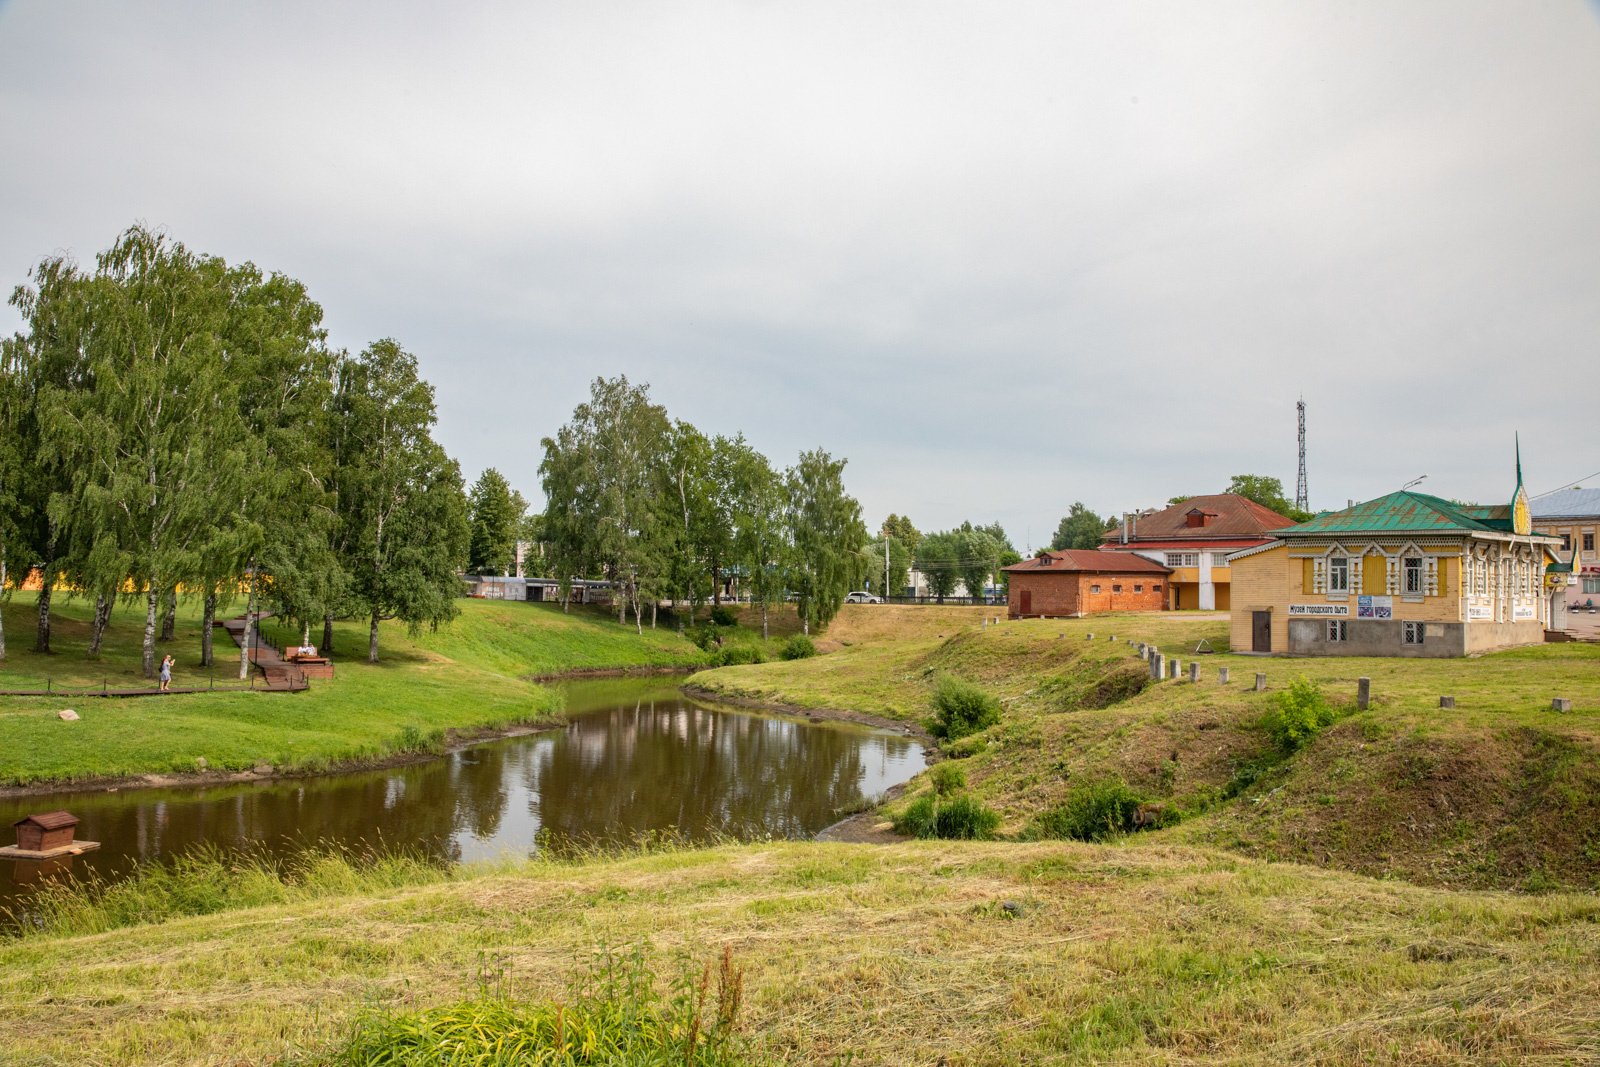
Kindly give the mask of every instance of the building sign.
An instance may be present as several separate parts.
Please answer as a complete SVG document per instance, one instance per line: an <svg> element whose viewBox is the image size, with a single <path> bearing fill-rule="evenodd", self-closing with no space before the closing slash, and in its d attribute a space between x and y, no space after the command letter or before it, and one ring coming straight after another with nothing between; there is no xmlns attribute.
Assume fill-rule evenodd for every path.
<svg viewBox="0 0 1600 1067"><path fill-rule="evenodd" d="M1530 605L1517 605L1513 607L1512 617L1514 621L1532 620L1536 618L1536 612L1534 607Z"/></svg>
<svg viewBox="0 0 1600 1067"><path fill-rule="evenodd" d="M1468 617L1469 621L1493 620L1493 609L1491 605L1473 604L1468 606Z"/></svg>
<svg viewBox="0 0 1600 1067"><path fill-rule="evenodd" d="M1288 607L1288 615L1293 616L1339 617L1346 617L1350 614L1348 604L1334 604L1330 603L1316 604L1298 604L1290 603Z"/></svg>
<svg viewBox="0 0 1600 1067"><path fill-rule="evenodd" d="M1393 596L1360 595L1358 599L1357 618L1386 620L1393 618L1392 604Z"/></svg>

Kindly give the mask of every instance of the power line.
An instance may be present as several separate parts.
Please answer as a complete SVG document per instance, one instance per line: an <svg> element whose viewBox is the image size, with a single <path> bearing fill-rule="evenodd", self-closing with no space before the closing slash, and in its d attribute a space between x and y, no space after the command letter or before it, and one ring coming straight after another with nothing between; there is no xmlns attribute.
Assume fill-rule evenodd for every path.
<svg viewBox="0 0 1600 1067"><path fill-rule="evenodd" d="M1557 488L1546 492L1534 495L1531 499L1536 499L1556 493L1577 486L1582 482L1589 481L1600 476L1600 471L1597 471L1581 478L1575 480Z"/></svg>

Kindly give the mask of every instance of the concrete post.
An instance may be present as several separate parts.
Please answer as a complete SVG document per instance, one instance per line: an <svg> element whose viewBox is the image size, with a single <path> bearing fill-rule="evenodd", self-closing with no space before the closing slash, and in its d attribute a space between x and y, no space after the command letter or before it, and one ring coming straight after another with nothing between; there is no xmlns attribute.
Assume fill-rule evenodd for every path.
<svg viewBox="0 0 1600 1067"><path fill-rule="evenodd" d="M1256 673L1255 678L1254 691L1261 692L1266 690L1266 685L1267 677L1265 673Z"/></svg>
<svg viewBox="0 0 1600 1067"><path fill-rule="evenodd" d="M1111 635L1108 635L1108 642L1115 643L1116 639L1115 634Z"/></svg>
<svg viewBox="0 0 1600 1067"><path fill-rule="evenodd" d="M1157 652L1153 652L1150 657L1149 661L1151 678L1158 681L1162 679L1164 672L1163 656Z"/></svg>
<svg viewBox="0 0 1600 1067"><path fill-rule="evenodd" d="M1569 698L1556 698L1552 700L1552 710L1558 712L1571 712L1572 703Z"/></svg>
<svg viewBox="0 0 1600 1067"><path fill-rule="evenodd" d="M1219 683L1224 685L1229 683L1229 668L1224 666L1219 668Z"/></svg>
<svg viewBox="0 0 1600 1067"><path fill-rule="evenodd" d="M1191 662L1189 669L1189 681L1196 684L1200 679L1200 666L1198 662Z"/></svg>
<svg viewBox="0 0 1600 1067"><path fill-rule="evenodd" d="M1180 676L1181 668L1181 661L1174 657L1170 662L1170 677L1175 679Z"/></svg>
<svg viewBox="0 0 1600 1067"><path fill-rule="evenodd" d="M1359 710L1364 710L1368 709L1370 702L1370 691L1371 681L1369 677L1358 677L1357 706Z"/></svg>
<svg viewBox="0 0 1600 1067"><path fill-rule="evenodd" d="M1092 632L1089 633L1086 633L1086 641L1091 641L1095 638Z"/></svg>
<svg viewBox="0 0 1600 1067"><path fill-rule="evenodd" d="M1439 697L1439 707L1442 709L1453 709L1457 705L1454 696L1445 696L1443 695Z"/></svg>

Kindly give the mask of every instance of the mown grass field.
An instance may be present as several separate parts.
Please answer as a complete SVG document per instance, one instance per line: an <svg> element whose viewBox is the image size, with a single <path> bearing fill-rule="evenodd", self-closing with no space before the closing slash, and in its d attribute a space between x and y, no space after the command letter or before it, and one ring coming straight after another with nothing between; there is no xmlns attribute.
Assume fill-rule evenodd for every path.
<svg viewBox="0 0 1600 1067"><path fill-rule="evenodd" d="M1542 645L1461 660L1279 659L1228 654L1225 616L1204 613L1158 613L980 625L981 608L971 612L958 630L935 621L900 638L845 644L833 654L809 660L723 668L693 675L688 684L726 695L776 704L865 711L919 722L929 715L933 683L943 673L975 682L1000 697L1006 718L982 736L953 745L976 794L1003 812L1006 832L1016 833L1086 779L1121 778L1146 797L1190 816L1152 837L1222 845L1244 852L1448 885L1532 888L1600 885L1600 646ZM1299 677L1314 681L1343 716L1302 752L1280 759L1261 726L1278 693ZM1157 644L1167 655L1202 663L1202 680L1153 683L1127 638ZM1372 678L1373 707L1355 711L1356 679ZM846 607L839 630L845 633L876 606ZM1574 701L1569 715L1549 710L1556 695ZM1268 692L1250 691L1257 671L1268 676ZM1439 696L1455 696L1456 709L1439 709ZM1222 666L1230 669L1230 685L1217 681ZM1194 654L1202 640L1218 652Z"/></svg>
<svg viewBox="0 0 1600 1067"><path fill-rule="evenodd" d="M357 891L102 933L0 942L0 1008L7 1020L6 1063L319 1063L357 1017L449 1003L492 989L522 998L561 997L601 948L643 948L664 980L729 948L745 975L743 1025L760 1062L954 1065L1237 1062L1266 1064L1575 1063L1600 1057L1600 901L1593 896L1450 892L1180 847L921 842L884 847L775 843L452 873L435 884L407 887L351 885Z"/></svg>
<svg viewBox="0 0 1600 1067"><path fill-rule="evenodd" d="M0 698L0 786L196 771L200 760L211 770L243 770L265 765L291 771L321 769L342 762L373 760L436 746L448 731L470 731L552 720L560 715L559 699L531 678L565 671L684 666L704 662L704 654L670 629L646 630L643 635L591 610L565 614L555 605L462 600L460 617L449 625L411 637L400 623L383 624L379 664L366 663L367 630L361 621L335 627L336 678L302 693L223 692L114 699L91 697ZM124 606L115 613L100 661L86 659L90 604L58 598L54 613L54 655L32 653L33 599L20 597L4 606L9 655L0 668L0 689L41 687L47 677L58 687L150 686L139 671L143 610ZM200 646L198 609L182 604L175 639L157 646L176 655L175 686L206 685L210 673L197 668ZM215 634L218 682L237 683L238 647L219 629ZM64 706L77 710L83 720L66 724L55 717ZM281 640L291 633L263 627Z"/></svg>

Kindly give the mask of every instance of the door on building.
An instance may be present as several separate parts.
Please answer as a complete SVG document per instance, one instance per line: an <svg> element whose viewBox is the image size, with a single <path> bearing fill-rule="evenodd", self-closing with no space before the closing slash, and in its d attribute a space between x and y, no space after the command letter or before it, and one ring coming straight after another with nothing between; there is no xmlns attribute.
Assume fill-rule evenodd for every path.
<svg viewBox="0 0 1600 1067"><path fill-rule="evenodd" d="M1031 614L1031 590L1024 589L1020 592L1019 615L1026 616Z"/></svg>
<svg viewBox="0 0 1600 1067"><path fill-rule="evenodd" d="M1271 611L1253 611L1252 616L1252 652L1271 652Z"/></svg>

